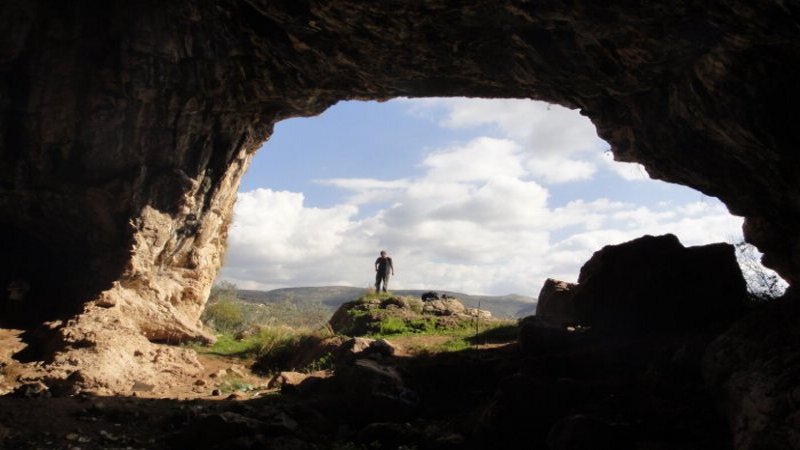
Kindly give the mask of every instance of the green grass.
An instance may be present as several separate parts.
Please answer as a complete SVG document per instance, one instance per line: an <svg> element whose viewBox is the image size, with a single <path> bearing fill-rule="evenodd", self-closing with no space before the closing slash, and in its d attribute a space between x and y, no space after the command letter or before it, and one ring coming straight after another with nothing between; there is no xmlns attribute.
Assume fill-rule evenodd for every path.
<svg viewBox="0 0 800 450"><path fill-rule="evenodd" d="M246 357L258 357L281 352L286 348L293 348L303 339L314 337L318 338L320 334L307 329L299 329L283 326L264 326L255 334L241 340L237 340L232 333L222 333L217 335L217 340L212 346L194 345L193 348L200 353L223 356Z"/></svg>
<svg viewBox="0 0 800 450"><path fill-rule="evenodd" d="M405 321L401 318L397 317L386 317L381 320L380 325L380 335L394 335L409 331Z"/></svg>
<svg viewBox="0 0 800 450"><path fill-rule="evenodd" d="M377 300L384 300L389 298L393 296L390 292L386 293L380 292L375 292L374 289L368 289L365 294L358 298L356 301L362 303L369 302Z"/></svg>
<svg viewBox="0 0 800 450"><path fill-rule="evenodd" d="M258 336L253 336L249 338L237 341L232 333L222 333L217 336L217 341L211 346L194 346L194 349L200 353L217 355L222 356L231 356L242 357L255 356L260 346Z"/></svg>
<svg viewBox="0 0 800 450"><path fill-rule="evenodd" d="M441 344L434 349L440 352L452 352L465 350L472 347L472 344L467 339L459 337L447 341Z"/></svg>

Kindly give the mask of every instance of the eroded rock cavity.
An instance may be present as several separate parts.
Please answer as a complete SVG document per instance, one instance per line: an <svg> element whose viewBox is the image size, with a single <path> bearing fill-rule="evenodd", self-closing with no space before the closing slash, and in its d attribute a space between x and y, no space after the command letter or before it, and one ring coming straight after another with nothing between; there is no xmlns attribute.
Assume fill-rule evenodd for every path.
<svg viewBox="0 0 800 450"><path fill-rule="evenodd" d="M535 98L579 109L593 121L618 160L642 162L652 177L685 184L723 200L734 214L746 216L745 237L766 253L765 262L794 284L800 276L800 157L796 151L800 132L787 108L800 103L800 82L793 69L800 61L800 6L791 2L699 1L631 3L544 1L421 1L409 2L218 0L119 2L10 0L0 3L0 240L3 246L2 283L22 280L29 285L28 302L11 320L13 326L46 322L66 351L52 357L67 374L92 364L114 364L116 379L96 371L99 383L119 389L146 375L142 360L149 342L208 339L197 320L221 261L237 183L256 148L270 135L274 122L287 117L314 115L342 99L385 99L398 96L469 96ZM178 352L162 359L181 361L191 357Z"/></svg>

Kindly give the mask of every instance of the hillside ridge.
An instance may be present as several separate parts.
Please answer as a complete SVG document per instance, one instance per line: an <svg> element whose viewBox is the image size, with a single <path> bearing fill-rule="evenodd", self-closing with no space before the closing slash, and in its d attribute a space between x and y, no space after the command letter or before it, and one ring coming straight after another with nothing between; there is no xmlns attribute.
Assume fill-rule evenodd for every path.
<svg viewBox="0 0 800 450"><path fill-rule="evenodd" d="M297 300L320 302L333 311L342 304L364 294L366 288L342 286L319 286L315 287L303 287L281 288L267 291L239 289L238 294L239 299L253 303L268 303ZM399 289L390 291L394 295L419 297L423 293L432 291L458 298L468 307L477 307L479 302L481 309L490 310L495 317L518 318L534 314L537 298L516 294L509 294L500 296L482 295L472 295L454 291L430 289Z"/></svg>

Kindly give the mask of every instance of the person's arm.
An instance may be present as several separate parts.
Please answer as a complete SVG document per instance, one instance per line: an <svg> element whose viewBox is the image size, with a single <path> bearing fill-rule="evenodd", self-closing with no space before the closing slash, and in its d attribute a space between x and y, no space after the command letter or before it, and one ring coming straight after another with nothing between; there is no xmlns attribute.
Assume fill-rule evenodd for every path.
<svg viewBox="0 0 800 450"><path fill-rule="evenodd" d="M376 259L374 266L375 264L375 271L377 272L379 268L379 264L380 258Z"/></svg>
<svg viewBox="0 0 800 450"><path fill-rule="evenodd" d="M389 259L389 264L391 271L392 276L394 276L394 272L393 261L390 257Z"/></svg>

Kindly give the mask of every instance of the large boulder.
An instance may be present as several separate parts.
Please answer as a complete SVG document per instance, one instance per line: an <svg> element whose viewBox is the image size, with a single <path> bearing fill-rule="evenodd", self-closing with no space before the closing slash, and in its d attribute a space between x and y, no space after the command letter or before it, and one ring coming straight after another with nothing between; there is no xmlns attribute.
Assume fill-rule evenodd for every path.
<svg viewBox="0 0 800 450"><path fill-rule="evenodd" d="M439 316L453 316L466 313L466 307L458 300L451 297L431 300L425 302L423 306L423 313Z"/></svg>
<svg viewBox="0 0 800 450"><path fill-rule="evenodd" d="M573 300L578 323L607 331L624 332L659 331L693 328L734 315L743 308L747 294L746 285L736 259L733 246L721 243L685 248L673 234L655 237L648 235L623 244L607 246L596 252L581 269Z"/></svg>
<svg viewBox="0 0 800 450"><path fill-rule="evenodd" d="M467 309L461 301L449 296L424 302L417 298L405 297L372 297L368 296L341 305L329 320L329 324L334 332L350 336L362 336L380 334L392 334L408 332L423 332L435 329L443 330L462 326L466 322L472 323L477 319L493 322L490 311L474 309Z"/></svg>
<svg viewBox="0 0 800 450"><path fill-rule="evenodd" d="M566 324L576 322L574 299L576 284L548 278L545 282L538 296L536 312L536 316L545 321L556 324Z"/></svg>
<svg viewBox="0 0 800 450"><path fill-rule="evenodd" d="M329 320L329 324L334 332L351 336L362 336L369 333L378 331L380 319L378 312L380 309L380 301L376 299L360 299L358 300L344 303L337 309Z"/></svg>
<svg viewBox="0 0 800 450"><path fill-rule="evenodd" d="M518 336L518 340L520 345L525 352L529 354L535 354L552 351L561 351L579 338L579 334L570 331L559 325L555 325L536 316L529 316L520 320L518 324L519 331Z"/></svg>

